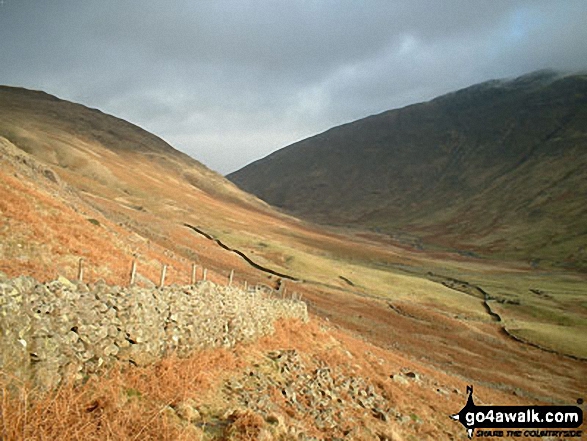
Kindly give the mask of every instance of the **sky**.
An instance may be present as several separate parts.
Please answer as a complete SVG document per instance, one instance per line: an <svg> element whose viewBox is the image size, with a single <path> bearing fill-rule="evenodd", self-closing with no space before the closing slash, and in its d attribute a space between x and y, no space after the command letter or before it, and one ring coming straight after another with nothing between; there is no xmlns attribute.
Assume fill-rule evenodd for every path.
<svg viewBox="0 0 587 441"><path fill-rule="evenodd" d="M565 71L587 70L587 0L369 0L365 1L325 0L241 1L205 0L0 0L0 84L36 89L113 114L150 131L221 174L232 172L278 149L341 124L381 112L429 99L485 80L516 77L545 67Z"/></svg>

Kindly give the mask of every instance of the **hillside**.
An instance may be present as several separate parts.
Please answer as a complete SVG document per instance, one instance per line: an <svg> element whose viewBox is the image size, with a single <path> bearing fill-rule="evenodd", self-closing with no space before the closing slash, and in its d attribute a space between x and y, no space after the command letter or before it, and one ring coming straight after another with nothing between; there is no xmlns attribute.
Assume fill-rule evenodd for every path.
<svg viewBox="0 0 587 441"><path fill-rule="evenodd" d="M189 261L204 264L212 270L220 264L213 251L200 257L195 251L200 239L186 232L180 240L173 240L173 228L187 222L216 234L234 213L244 209L251 217L274 213L263 202L241 191L224 178L188 156L174 149L163 140L128 122L81 105L65 101L45 93L10 87L0 87L0 157L3 163L0 183L3 191L1 206L6 227L1 231L2 249L0 256L0 270L16 276L24 272L46 280L60 274L74 274L77 258L86 258L89 270L111 282L119 283L128 278L130 261L134 256L143 260L142 273L156 280L161 262L169 265L171 283L179 270L189 275Z"/></svg>
<svg viewBox="0 0 587 441"><path fill-rule="evenodd" d="M284 148L229 175L230 180L269 203L299 216L326 224L363 227L401 237L401 232L416 236L426 244L463 252L540 262L587 269L587 232L585 228L587 189L587 75L560 75L546 70L511 80L488 81L426 102L387 112L337 127Z"/></svg>
<svg viewBox="0 0 587 441"><path fill-rule="evenodd" d="M259 205L259 201L237 190L219 175L197 161L173 148L162 139L128 122L94 109L63 100L43 92L0 86L0 135L20 149L49 165L57 166L63 174L75 174L76 180L85 180L84 184L91 185L93 192L107 192L118 191L124 197L128 197L128 189L121 188L123 179L107 167L109 158L122 162L132 160L124 164L127 172L132 171L136 178L140 178L143 160L152 167L158 167L174 177L220 199Z"/></svg>
<svg viewBox="0 0 587 441"><path fill-rule="evenodd" d="M465 439L464 428L447 416L464 406L466 385L474 383L478 402L501 404L573 404L583 395L587 353L587 286L585 274L537 271L523 263L480 260L447 251L417 250L387 236L361 231L326 229L279 212L132 123L43 93L13 88L0 88L0 318L0 327L7 349L0 354L1 439L166 439L170 440L263 439ZM283 318L281 306L300 308L308 322ZM61 379L59 388L44 391L21 379L29 372L46 387Z"/></svg>

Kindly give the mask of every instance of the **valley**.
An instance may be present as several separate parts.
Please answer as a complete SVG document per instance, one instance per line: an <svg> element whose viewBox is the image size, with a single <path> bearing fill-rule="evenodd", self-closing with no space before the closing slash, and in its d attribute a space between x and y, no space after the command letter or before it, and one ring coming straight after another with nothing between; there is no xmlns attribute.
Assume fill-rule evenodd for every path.
<svg viewBox="0 0 587 441"><path fill-rule="evenodd" d="M279 322L274 335L246 345L206 352L196 372L219 378L194 381L193 396L215 396L228 378L236 378L250 368L262 379L268 351L295 350L302 361L300 369L312 377L323 361L334 372L340 372L378 390L373 402L384 396L398 414L388 423L361 408L344 408L371 430L351 439L374 439L375 433L394 432L387 439L465 439L464 429L447 417L465 404L465 385L474 384L481 402L501 404L572 404L584 397L587 368L587 275L577 266L536 265L513 254L485 256L471 255L443 246L410 240L412 236L394 236L362 228L314 224L268 205L142 129L102 113L37 92L0 87L0 270L8 279L27 274L43 282L62 276L75 281L80 257L87 263L84 282L126 286L132 261L138 261L138 286L151 287L159 280L162 263L167 265L166 285L187 286L193 263L207 270L208 281L224 286L234 270L234 287L261 286L279 290L277 296L301 298L307 305L311 323ZM146 404L158 422L157 406L174 400L152 388ZM142 369L145 378L160 379L173 369L164 363ZM283 424L303 424L303 415L282 411ZM306 422L305 430L317 439L328 439L328 430L311 432L312 422ZM204 402L227 411L238 395L226 395L227 403ZM180 388L188 374L177 367L175 380L165 379ZM132 370L122 382L141 387ZM216 408L208 421L229 421ZM93 379L97 391L113 379ZM284 378L272 377L273 386L282 384ZM578 219L585 208L574 205ZM193 427L181 420L178 427ZM208 431L203 439L216 439ZM199 439L193 433L184 439Z"/></svg>
<svg viewBox="0 0 587 441"><path fill-rule="evenodd" d="M341 125L283 148L226 176L246 191L287 212L325 225L350 226L399 237L429 249L459 252L465 255L526 262L545 271L555 268L584 271L586 242L585 228L586 168L587 77L583 74L564 75L553 71L538 71L517 78L488 81L420 103L392 110Z"/></svg>

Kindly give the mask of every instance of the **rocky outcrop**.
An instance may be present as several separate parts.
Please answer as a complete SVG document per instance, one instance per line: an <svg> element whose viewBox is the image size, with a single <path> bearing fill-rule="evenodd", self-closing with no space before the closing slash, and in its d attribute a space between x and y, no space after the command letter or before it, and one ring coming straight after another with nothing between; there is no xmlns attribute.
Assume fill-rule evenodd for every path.
<svg viewBox="0 0 587 441"><path fill-rule="evenodd" d="M308 441L322 439L395 439L384 434L390 425L410 423L411 418L398 412L389 392L382 383L360 375L348 367L354 363L352 354L346 352L349 362L331 363L318 356L312 356L294 349L281 349L264 353L264 360L259 360L250 368L246 368L242 373L225 381L223 391L237 409L246 410L259 416L272 435L266 439L295 439ZM407 371L399 375L406 378L406 382L421 382L417 373ZM309 434L308 427L314 428Z"/></svg>
<svg viewBox="0 0 587 441"><path fill-rule="evenodd" d="M298 301L278 299L260 290L252 289L245 291L231 287L218 286L210 282L202 282L194 286L172 286L159 289L151 288L110 286L102 282L91 285L73 283L62 277L44 284L25 276L12 279L0 278L0 369L20 379L30 379L41 388L51 388L65 380L81 381L86 377L118 362L140 365L148 364L168 354L176 353L181 357L203 347L230 346L240 341L247 341L272 332L274 320L289 317L308 320L306 304Z"/></svg>

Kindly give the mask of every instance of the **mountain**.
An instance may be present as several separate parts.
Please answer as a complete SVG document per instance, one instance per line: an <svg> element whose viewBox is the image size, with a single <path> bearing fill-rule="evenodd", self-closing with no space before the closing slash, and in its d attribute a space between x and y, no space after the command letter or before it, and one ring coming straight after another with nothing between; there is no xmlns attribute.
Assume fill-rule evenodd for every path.
<svg viewBox="0 0 587 441"><path fill-rule="evenodd" d="M104 187L114 184L117 178L101 164L99 159L117 156L121 160L132 158L136 161L145 160L152 164L168 169L175 177L186 181L201 190L225 199L255 204L260 202L238 190L222 177L187 155L180 152L158 137L133 124L95 109L63 100L43 92L10 87L0 86L0 135L20 149L49 165L58 167L62 173L75 173L77 177L91 180L94 187L97 183ZM127 172L137 173L140 169L131 162L124 164Z"/></svg>
<svg viewBox="0 0 587 441"><path fill-rule="evenodd" d="M209 240L187 229L184 224L189 224L216 237L224 231L237 231L236 223L244 230L242 219L252 219L255 223L264 217L286 219L257 198L242 191L223 177L189 156L178 151L163 140L133 124L95 109L60 99L43 92L11 87L0 87L0 212L3 223L0 229L0 270L12 276L27 274L45 281L59 274L74 276L78 258L83 258L94 276L118 284L127 282L130 262L135 257L141 260L140 274L156 281L161 263L169 264L168 281L189 279L190 261L207 266L210 278L215 279L227 264L226 256L214 250L200 254L198 247ZM240 265L236 255L232 268L247 271L248 265Z"/></svg>
<svg viewBox="0 0 587 441"><path fill-rule="evenodd" d="M537 264L542 260L558 265L587 268L587 84L587 74L564 75L549 71L540 71L511 80L495 80L472 86L427 102L389 111L337 127L284 148L227 176L241 188L290 213L325 224L360 227L397 235L407 233L429 245L472 253L529 260Z"/></svg>
<svg viewBox="0 0 587 441"><path fill-rule="evenodd" d="M440 439L463 436L462 428L447 416L459 410L466 386L473 383L481 400L505 404L567 404L584 390L587 320L587 275L561 271L534 271L527 264L478 260L454 253L412 249L382 235L351 229L325 229L277 211L153 135L124 120L40 92L0 86L0 315L6 319L3 333L14 338L8 351L0 352L0 387L8 392L0 407L7 423L5 439L35 438L40 433L48 439L104 439L116 432L123 439L202 439L238 439L239 427L251 439L261 432L294 437L372 439ZM89 330L65 324L77 316L66 313L62 305L79 305L74 290L91 298L78 318L95 317L96 337L105 339L101 319L118 317L111 295L121 296L128 307L154 309L169 318L164 330L141 313L128 316L171 338L172 323L185 323L154 299L163 292L170 293L169 307L190 295L192 264L197 264L197 282L201 282L205 267L208 280L235 296L255 301L255 310L265 315L262 299L290 302L301 298L307 305L311 323L277 321L274 334L255 342L197 352L184 361L173 355L151 366L122 365L124 372L89 378L82 388L58 389L53 395L30 393L34 389L22 383L12 390L12 374L2 363L12 364L16 357L56 369L48 355L63 361L56 348L84 350L82 358L99 369L102 358L75 335ZM254 319L249 308L233 307L222 297L223 314L203 310L205 324L222 332L244 330L243 323ZM143 293L155 303L133 302L127 292ZM14 305L22 305L33 322L26 324L15 312ZM219 292L209 283L196 283L207 297ZM320 410L325 396L335 405L336 415ZM48 325L56 319L67 340L56 336ZM127 335L119 349L140 343ZM48 289L61 306L46 305ZM132 267L137 269L134 287L128 289ZM108 327L108 336L119 335L123 327ZM116 347L100 345L98 350L116 354ZM76 283L82 262L83 283ZM237 414L245 406L253 413ZM157 288L164 273L164 289ZM35 331L34 342L25 340Z"/></svg>

